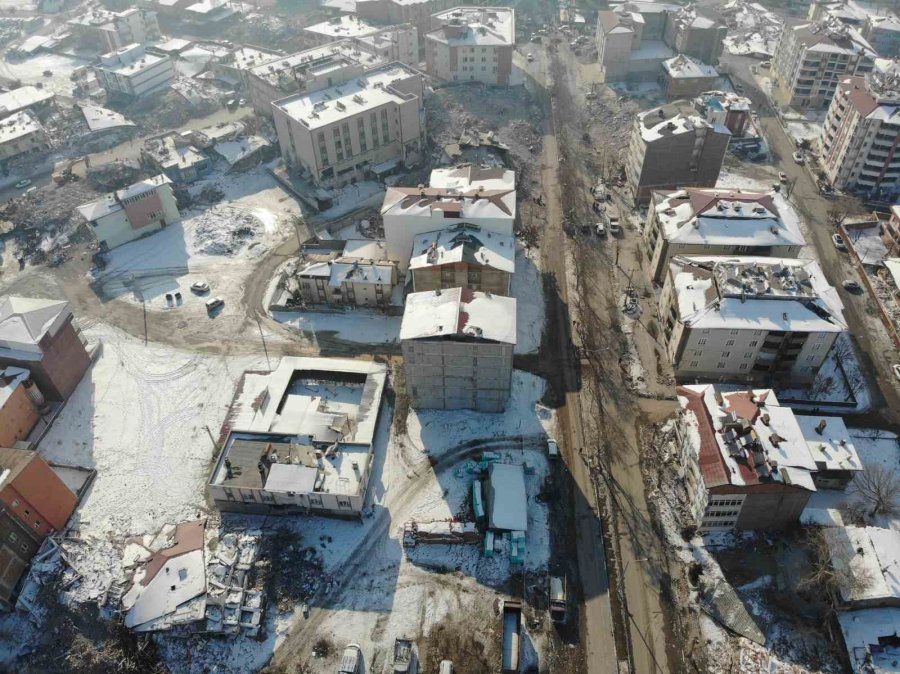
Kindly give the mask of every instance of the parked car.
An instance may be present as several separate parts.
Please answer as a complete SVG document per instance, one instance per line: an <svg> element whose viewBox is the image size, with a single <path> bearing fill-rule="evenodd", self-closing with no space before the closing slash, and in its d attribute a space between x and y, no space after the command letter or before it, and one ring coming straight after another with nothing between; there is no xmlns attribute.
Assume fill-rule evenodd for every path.
<svg viewBox="0 0 900 674"><path fill-rule="evenodd" d="M14 184L16 188L24 188L30 185L32 181L29 179L23 179Z"/></svg>
<svg viewBox="0 0 900 674"><path fill-rule="evenodd" d="M195 281L191 286L191 290L196 293L204 293L209 292L210 288L209 284L205 281Z"/></svg>
<svg viewBox="0 0 900 674"><path fill-rule="evenodd" d="M534 61L534 56L532 53L528 53L526 56L528 62L530 62Z"/></svg>
<svg viewBox="0 0 900 674"><path fill-rule="evenodd" d="M823 195L829 196L834 194L834 190L831 185L824 181L820 181L817 183L820 191Z"/></svg>
<svg viewBox="0 0 900 674"><path fill-rule="evenodd" d="M210 312L224 305L224 300L220 297L216 297L208 300L205 303L207 311Z"/></svg>
<svg viewBox="0 0 900 674"><path fill-rule="evenodd" d="M617 236L621 234L623 230L620 224L617 216L609 216L609 231L612 236Z"/></svg>
<svg viewBox="0 0 900 674"><path fill-rule="evenodd" d="M833 243L836 248L841 251L845 251L847 250L845 242L840 234L833 234L831 238L832 238Z"/></svg>
<svg viewBox="0 0 900 674"><path fill-rule="evenodd" d="M891 367L895 377L899 380L900 380L900 364L895 364Z"/></svg>
<svg viewBox="0 0 900 674"><path fill-rule="evenodd" d="M605 212L606 206L604 202L597 200L592 203L592 209L594 212L601 213Z"/></svg>
<svg viewBox="0 0 900 674"><path fill-rule="evenodd" d="M606 236L607 232L604 223L598 222L595 226L595 231L598 236Z"/></svg>
<svg viewBox="0 0 900 674"><path fill-rule="evenodd" d="M562 623L566 622L567 612L567 602L566 581L564 577L549 576L550 617L553 622Z"/></svg>
<svg viewBox="0 0 900 674"><path fill-rule="evenodd" d="M771 61L767 60L760 63L760 67L765 68L770 68L771 66Z"/></svg>
<svg viewBox="0 0 900 674"><path fill-rule="evenodd" d="M778 174L780 182L785 183L788 181L788 177L786 173L782 171Z"/></svg>
<svg viewBox="0 0 900 674"><path fill-rule="evenodd" d="M854 280L849 279L842 281L842 286L849 292L857 293L861 292L862 289L859 283Z"/></svg>
<svg viewBox="0 0 900 674"><path fill-rule="evenodd" d="M801 165L805 163L805 159L803 155L800 151L795 151L792 156L794 160L797 164L801 164Z"/></svg>
<svg viewBox="0 0 900 674"><path fill-rule="evenodd" d="M559 456L559 449L556 440L552 438L548 438L547 442L548 452L548 457L552 459L557 459Z"/></svg>

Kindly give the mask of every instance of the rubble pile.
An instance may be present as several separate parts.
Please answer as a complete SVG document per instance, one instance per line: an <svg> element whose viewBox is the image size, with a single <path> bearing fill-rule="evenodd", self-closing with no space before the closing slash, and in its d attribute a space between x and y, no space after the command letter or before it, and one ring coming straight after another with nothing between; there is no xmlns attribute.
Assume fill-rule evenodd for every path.
<svg viewBox="0 0 900 674"><path fill-rule="evenodd" d="M0 220L6 220L13 223L16 229L33 229L45 235L61 234L71 232L80 221L76 208L77 206L98 198L100 194L84 181L76 181L54 188L43 188L10 200L0 208Z"/></svg>
<svg viewBox="0 0 900 674"><path fill-rule="evenodd" d="M194 245L197 250L205 255L226 256L236 255L252 239L262 233L262 223L253 215L229 206L218 206L203 212L195 218Z"/></svg>
<svg viewBox="0 0 900 674"><path fill-rule="evenodd" d="M756 56L760 58L769 58L773 55L783 27L783 20L760 4L743 0L731 0L722 7L722 12L729 30L724 42L726 50L731 54Z"/></svg>
<svg viewBox="0 0 900 674"><path fill-rule="evenodd" d="M106 193L125 188L146 176L137 162L117 160L106 164L90 166L86 173L87 180L91 187L102 193Z"/></svg>

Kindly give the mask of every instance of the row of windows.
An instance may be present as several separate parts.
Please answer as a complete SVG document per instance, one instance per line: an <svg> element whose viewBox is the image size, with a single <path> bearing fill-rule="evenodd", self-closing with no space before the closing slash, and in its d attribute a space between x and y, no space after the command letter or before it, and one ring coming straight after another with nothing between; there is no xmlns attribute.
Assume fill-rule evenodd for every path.
<svg viewBox="0 0 900 674"><path fill-rule="evenodd" d="M726 510L707 510L704 515L704 520L711 518L731 517L735 517L739 514L739 510L728 509Z"/></svg>
<svg viewBox="0 0 900 674"><path fill-rule="evenodd" d="M353 155L349 122L345 122L332 128L332 137L336 162L342 162L346 159L351 159ZM370 114L369 125L373 148L377 150L382 144L386 145L390 143L390 130L387 110L383 108L380 112L380 125L378 115L374 112ZM325 133L320 131L317 135L318 150L323 166L327 167L330 163L326 141ZM357 131L360 153L368 152L365 123L361 116L357 121Z"/></svg>
<svg viewBox="0 0 900 674"><path fill-rule="evenodd" d="M736 499L728 498L714 497L710 499L709 506L739 506L743 504L743 499Z"/></svg>

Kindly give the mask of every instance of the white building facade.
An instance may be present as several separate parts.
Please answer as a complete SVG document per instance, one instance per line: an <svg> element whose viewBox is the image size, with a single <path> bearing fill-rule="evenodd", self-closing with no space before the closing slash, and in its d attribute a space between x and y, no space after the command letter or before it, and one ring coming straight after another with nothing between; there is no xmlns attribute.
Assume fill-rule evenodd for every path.
<svg viewBox="0 0 900 674"><path fill-rule="evenodd" d="M94 68L100 85L106 90L108 95L132 98L142 98L168 88L175 78L174 64L168 56L161 56L147 53L142 45L131 44L114 52L107 53L100 57L100 64Z"/></svg>
<svg viewBox="0 0 900 674"><path fill-rule="evenodd" d="M490 84L509 85L512 71L512 55L515 44L515 11L508 7L458 7L432 15L432 29L425 37L426 70L432 76L449 81L475 81Z"/></svg>

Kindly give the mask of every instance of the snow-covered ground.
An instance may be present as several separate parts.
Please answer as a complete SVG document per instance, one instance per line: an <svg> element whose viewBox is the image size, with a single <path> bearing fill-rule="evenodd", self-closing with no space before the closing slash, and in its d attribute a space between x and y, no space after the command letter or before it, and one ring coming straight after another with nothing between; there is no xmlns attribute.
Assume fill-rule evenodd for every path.
<svg viewBox="0 0 900 674"><path fill-rule="evenodd" d="M73 88L72 74L78 67L90 65L90 60L54 53L41 53L27 59L19 61L12 61L5 58L0 65L0 76L6 77L12 80L20 80L23 85L32 84L39 84L57 94L71 97Z"/></svg>
<svg viewBox="0 0 900 674"><path fill-rule="evenodd" d="M245 283L260 257L293 233L291 219L300 213L296 202L283 191L263 167L245 173L228 176L214 183L225 192L226 200L208 209L183 212L181 221L147 237L112 250L107 256L107 268L97 274L103 295L132 302L144 301L149 311L170 311L165 297L167 293L181 292L183 305L174 310L191 310L192 314L205 312L204 301L213 295L225 299L223 314L243 315L242 304ZM197 280L208 281L212 291L204 297L190 293L190 285Z"/></svg>
<svg viewBox="0 0 900 674"><path fill-rule="evenodd" d="M290 312L276 311L271 314L276 321L296 329L310 342L316 343L318 333L328 332L343 340L364 344L391 344L398 343L402 316L390 316L374 310L356 309L352 310Z"/></svg>
<svg viewBox="0 0 900 674"><path fill-rule="evenodd" d="M799 410L817 409L817 401L850 402L855 398L856 402L855 411L864 411L869 409L871 405L869 385L861 369L856 349L848 335L842 334L837 339L834 346L819 371L814 382L807 388L777 389L777 396L788 405ZM839 365L844 369L842 374Z"/></svg>
<svg viewBox="0 0 900 674"><path fill-rule="evenodd" d="M84 331L89 340L102 340L103 350L37 449L48 461L97 469L96 479L75 515L75 526L85 535L101 537L155 532L162 524L194 517L205 505L204 486L214 449L210 433L216 438L241 372L265 365L265 360L255 357L202 356L142 342L106 325L98 324Z"/></svg>
<svg viewBox="0 0 900 674"><path fill-rule="evenodd" d="M773 183L778 181L777 173L773 170L771 179L767 176L759 177L751 177L738 171L731 169L723 169L720 174L715 186L730 189L740 189L748 191L771 192Z"/></svg>

